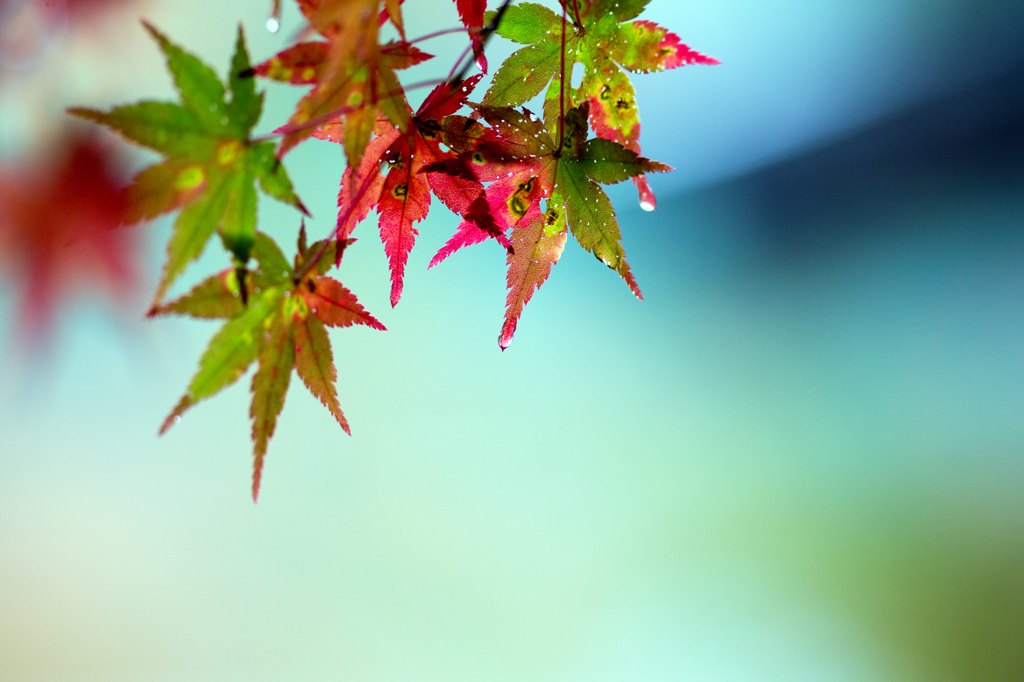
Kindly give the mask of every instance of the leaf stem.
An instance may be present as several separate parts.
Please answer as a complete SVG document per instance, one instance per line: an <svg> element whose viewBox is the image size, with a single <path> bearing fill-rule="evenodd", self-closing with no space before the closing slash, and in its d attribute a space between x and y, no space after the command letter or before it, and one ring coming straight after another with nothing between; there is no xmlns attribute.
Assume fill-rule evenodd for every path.
<svg viewBox="0 0 1024 682"><path fill-rule="evenodd" d="M579 12L579 0L572 0L573 6L573 12L575 19L575 23L577 28L582 28L582 21Z"/></svg>
<svg viewBox="0 0 1024 682"><path fill-rule="evenodd" d="M482 29L471 29L464 27L458 27L449 29L437 31L414 39L396 44L395 48L413 44L455 33L467 33L469 34L482 32Z"/></svg>
<svg viewBox="0 0 1024 682"><path fill-rule="evenodd" d="M565 96L565 59L566 43L567 13L566 0L561 0L562 10L562 18L561 45L560 56L561 60L560 69L559 115L558 126L558 147L556 155L561 151L564 145Z"/></svg>

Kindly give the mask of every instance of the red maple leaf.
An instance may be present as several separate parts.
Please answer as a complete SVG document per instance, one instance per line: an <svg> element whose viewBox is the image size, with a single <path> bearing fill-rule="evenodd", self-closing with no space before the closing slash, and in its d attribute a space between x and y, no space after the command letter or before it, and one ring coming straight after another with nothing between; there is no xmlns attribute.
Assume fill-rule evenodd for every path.
<svg viewBox="0 0 1024 682"><path fill-rule="evenodd" d="M45 171L30 172L18 167L0 168L0 259L20 290L20 327L22 333L35 338L43 336L51 329L58 304L78 291L103 285L114 299L122 301L134 290L136 281L136 234L129 228L122 227L127 208L123 178L113 170L108 150L91 138L76 137L64 143L65 157L51 164Z"/></svg>
<svg viewBox="0 0 1024 682"><path fill-rule="evenodd" d="M376 136L369 144L357 171L346 170L339 195L339 215L336 235L339 240L347 239L359 221L363 220L374 206L378 210L381 236L390 265L392 282L391 301L394 306L400 300L406 262L419 231L415 224L427 216L432 192L452 211L468 220L476 220L478 229L500 241L506 248L510 245L502 230L491 220L483 196L483 185L475 178L448 174L440 169L446 161L457 159L457 153L468 149L471 142L484 132L483 127L467 117L453 115L462 105L482 76L477 75L457 85L443 83L435 88L412 118L408 134L404 134L387 120L378 121ZM442 142L450 149L442 151Z"/></svg>

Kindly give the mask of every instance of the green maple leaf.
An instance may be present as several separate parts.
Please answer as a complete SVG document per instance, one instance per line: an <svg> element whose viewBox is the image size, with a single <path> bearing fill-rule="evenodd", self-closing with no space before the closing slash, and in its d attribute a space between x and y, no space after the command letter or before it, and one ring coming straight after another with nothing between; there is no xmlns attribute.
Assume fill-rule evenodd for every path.
<svg viewBox="0 0 1024 682"><path fill-rule="evenodd" d="M228 269L204 280L182 297L157 308L153 314L184 314L199 318L223 318L229 320L211 340L188 389L162 425L161 434L175 424L190 407L237 381L255 361L259 365L252 382L252 401L250 411L254 447L253 498L258 496L264 458L285 400L293 367L312 394L326 406L346 432L351 431L340 406L335 385L337 374L326 326L345 327L361 324L384 331L384 326L365 310L345 286L323 274L334 262L334 246L319 242L306 248L304 228L300 233L298 253L292 266L269 236L256 232L252 251L260 268L251 274L253 292L247 306L242 303L238 269ZM301 277L306 262L323 249L315 267Z"/></svg>
<svg viewBox="0 0 1024 682"><path fill-rule="evenodd" d="M257 196L256 181L265 193L306 212L270 143L250 141L250 132L261 116L264 94L256 91L253 78L241 75L251 70L241 26L226 85L206 64L174 44L147 22L143 24L161 47L181 97L181 103L145 101L104 112L83 108L70 109L68 113L108 126L130 140L165 155L167 159L140 172L128 191L130 222L142 221L182 207L167 247L167 260L154 300L154 308L189 263L199 257L215 231L234 257L237 267L244 268L252 250L256 232Z"/></svg>
<svg viewBox="0 0 1024 682"><path fill-rule="evenodd" d="M650 0L566 0L568 11L564 25L565 73L571 74L574 63L584 64L584 74L580 87L562 86L561 75L563 32L563 17L538 3L523 3L507 8L497 29L499 35L526 46L512 54L496 73L483 101L485 105L514 107L525 103L545 90L544 117L547 129L553 133L562 114L585 101L590 101L590 124L598 137L614 141L639 154L640 121L635 92L627 72L646 73L674 68L688 64L715 64L719 62L690 49L674 34L652 22L635 20ZM635 178L644 206L653 206L654 198L642 175Z"/></svg>

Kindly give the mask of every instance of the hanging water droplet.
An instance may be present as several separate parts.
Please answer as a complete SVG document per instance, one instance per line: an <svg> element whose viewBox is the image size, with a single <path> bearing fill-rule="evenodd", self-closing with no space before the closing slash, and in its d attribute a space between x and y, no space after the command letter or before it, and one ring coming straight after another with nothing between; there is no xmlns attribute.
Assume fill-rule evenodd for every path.
<svg viewBox="0 0 1024 682"><path fill-rule="evenodd" d="M272 33L277 33L280 27L280 23L277 17L272 16L267 20L266 25L268 31Z"/></svg>
<svg viewBox="0 0 1024 682"><path fill-rule="evenodd" d="M640 206L644 211L651 212L655 210L655 205L645 198L640 201Z"/></svg>
<svg viewBox="0 0 1024 682"><path fill-rule="evenodd" d="M175 416L173 421L175 425L176 424L180 423L182 418L179 414L178 416Z"/></svg>

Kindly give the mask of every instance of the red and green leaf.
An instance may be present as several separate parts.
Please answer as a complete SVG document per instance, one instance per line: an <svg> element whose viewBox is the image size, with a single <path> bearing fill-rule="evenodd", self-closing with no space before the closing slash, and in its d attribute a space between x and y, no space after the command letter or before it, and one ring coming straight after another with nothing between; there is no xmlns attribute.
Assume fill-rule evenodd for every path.
<svg viewBox="0 0 1024 682"><path fill-rule="evenodd" d="M544 283L563 252L567 236L564 218L555 207L550 207L548 213L542 214L534 205L529 213L512 231L513 252L509 254L507 261L508 269L507 280L508 294L506 300L505 320L499 336L499 345L504 351L511 343L523 308L540 286Z"/></svg>
<svg viewBox="0 0 1024 682"><path fill-rule="evenodd" d="M519 106L546 89L544 113L549 130L554 132L560 113L589 99L592 128L599 137L613 141L640 154L640 119L634 90L626 72L647 73L692 64L718 65L718 60L698 53L682 43L678 36L650 21L632 21L647 5L647 0L568 0L566 19L540 4L523 3L507 8L497 29L499 35L527 46L514 53L497 71L483 103L494 106ZM564 55L566 74L577 61L584 65L584 75L579 89L563 86L560 63ZM641 174L635 178L643 208L653 210L656 198ZM569 25L564 38L564 53L562 26ZM567 100L563 105L558 104L563 94Z"/></svg>

